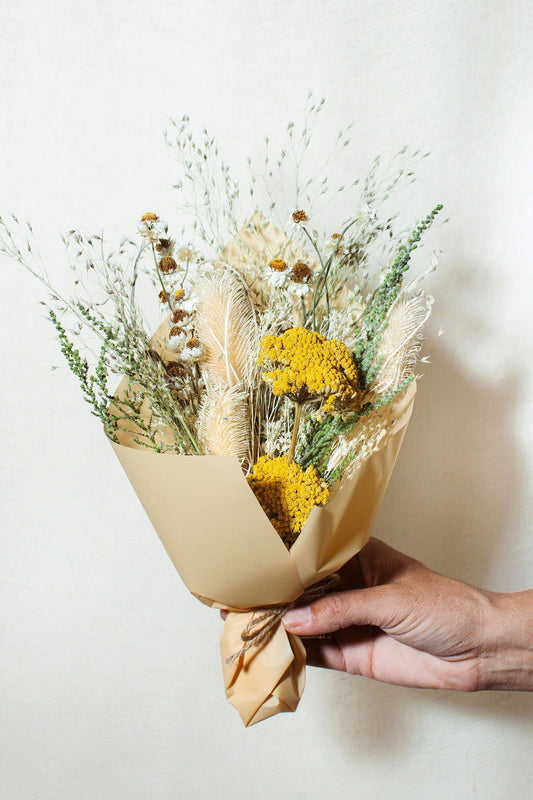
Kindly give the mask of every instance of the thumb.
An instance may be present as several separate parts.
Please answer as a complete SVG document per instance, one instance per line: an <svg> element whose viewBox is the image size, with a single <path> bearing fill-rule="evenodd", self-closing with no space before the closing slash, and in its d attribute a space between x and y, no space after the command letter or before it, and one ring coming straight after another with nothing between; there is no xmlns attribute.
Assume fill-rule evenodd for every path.
<svg viewBox="0 0 533 800"><path fill-rule="evenodd" d="M328 594L311 604L289 610L282 619L284 626L289 632L304 636L311 636L329 633L355 625L370 625L384 628L391 625L398 614L398 596L391 585L382 585L374 587Z"/></svg>

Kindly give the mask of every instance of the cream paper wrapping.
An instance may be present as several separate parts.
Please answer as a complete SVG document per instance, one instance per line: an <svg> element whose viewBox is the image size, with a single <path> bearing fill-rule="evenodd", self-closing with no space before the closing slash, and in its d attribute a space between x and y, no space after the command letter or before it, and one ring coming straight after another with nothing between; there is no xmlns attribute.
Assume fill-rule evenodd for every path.
<svg viewBox="0 0 533 800"><path fill-rule="evenodd" d="M188 589L207 605L232 609L225 622L221 640L221 651L226 695L247 726L280 712L295 710L305 686L305 650L300 638L286 633L281 624L272 639L259 648L253 647L231 666L225 664L226 658L241 648L240 633L253 615L250 609L294 601L308 587L338 570L365 545L369 538L411 415L416 388L412 383L393 403L394 426L386 444L370 456L324 507L314 507L300 535L289 552L251 491L236 456L183 456L157 453L138 447L129 439L128 445L112 443L113 448L171 559Z"/></svg>

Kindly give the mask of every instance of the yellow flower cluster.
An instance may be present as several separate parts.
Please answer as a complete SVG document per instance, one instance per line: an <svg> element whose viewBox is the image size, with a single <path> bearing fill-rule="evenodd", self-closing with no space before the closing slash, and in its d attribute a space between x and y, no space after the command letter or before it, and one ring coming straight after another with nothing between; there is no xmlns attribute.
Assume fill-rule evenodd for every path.
<svg viewBox="0 0 533 800"><path fill-rule="evenodd" d="M261 342L258 363L268 369L262 375L263 379L272 385L273 394L287 396L298 404L317 397L326 399L322 412L331 413L339 402L352 403L359 398L358 377L356 366L349 352L343 343L335 339L329 340L317 333L304 328L292 328L277 336L273 335L265 336Z"/></svg>
<svg viewBox="0 0 533 800"><path fill-rule="evenodd" d="M254 466L252 472L248 477L248 481L260 504L286 545L290 547L302 529L314 505L323 505L327 502L329 491L315 468L311 466L304 470L295 462L289 463L286 455L273 459L262 456Z"/></svg>

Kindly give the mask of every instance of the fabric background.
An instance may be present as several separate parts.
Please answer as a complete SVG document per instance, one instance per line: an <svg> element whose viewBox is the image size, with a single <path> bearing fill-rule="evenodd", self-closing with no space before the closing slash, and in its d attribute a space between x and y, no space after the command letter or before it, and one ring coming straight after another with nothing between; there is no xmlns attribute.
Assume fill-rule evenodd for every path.
<svg viewBox="0 0 533 800"><path fill-rule="evenodd" d="M65 269L58 233L81 226L115 237L134 230L139 214L149 209L173 219L173 168L161 137L169 119L185 112L216 135L229 163L242 164L245 153L259 153L264 134L279 132L301 110L308 88L329 99L322 126L324 141L353 118L357 148L352 169L362 171L377 152L389 158L406 142L433 151L401 205L410 220L421 217L440 200L451 222L432 231L430 245L444 250L439 270L427 283L436 300L428 337L432 362L420 384L413 420L374 533L446 574L500 591L532 587L533 386L531 237L533 8L528 0L366 1L282 0L191 3L129 0L21 0L0 5L0 214L12 210L32 220L56 281ZM501 798L530 796L533 697L505 692L470 695L396 688L353 677L312 670L300 709L246 730L224 698L218 654L219 616L193 599L181 584L77 386L62 364L52 329L44 317L38 285L13 264L2 260L0 267L2 341L1 486L3 657L0 673L2 698L1 795L5 800L240 798ZM423 269L430 247L418 254L414 269Z"/></svg>

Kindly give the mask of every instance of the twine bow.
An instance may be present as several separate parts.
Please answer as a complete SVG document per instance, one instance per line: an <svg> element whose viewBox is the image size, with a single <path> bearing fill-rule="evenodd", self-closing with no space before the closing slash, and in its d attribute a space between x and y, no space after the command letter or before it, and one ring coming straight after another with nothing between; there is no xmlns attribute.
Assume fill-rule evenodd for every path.
<svg viewBox="0 0 533 800"><path fill-rule="evenodd" d="M259 612L259 616L253 618L245 627L241 633L242 647L224 660L228 667L233 664L252 647L257 647L271 640L280 621L287 612L296 606L308 603L320 597L338 585L341 577L335 573L311 586L298 598L294 601L278 605L254 609L254 614Z"/></svg>

